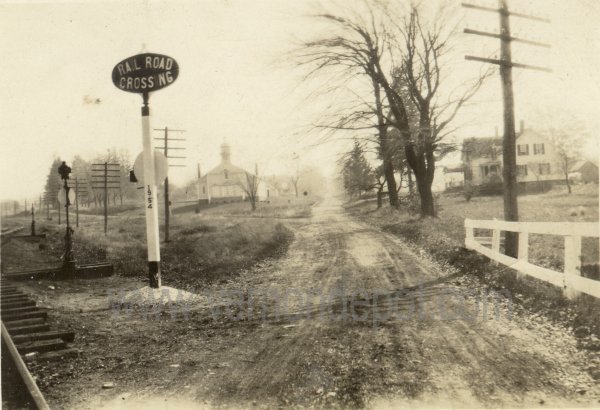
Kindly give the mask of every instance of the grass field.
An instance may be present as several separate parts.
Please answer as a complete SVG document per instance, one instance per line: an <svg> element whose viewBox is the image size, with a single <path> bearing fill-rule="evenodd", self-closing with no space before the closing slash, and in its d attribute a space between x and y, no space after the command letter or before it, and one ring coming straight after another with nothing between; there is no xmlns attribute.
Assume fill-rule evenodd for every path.
<svg viewBox="0 0 600 410"><path fill-rule="evenodd" d="M257 203L257 208L254 212L250 212L250 204L247 202L235 202L201 210L200 214L208 216L212 215L227 216L239 216L259 218L302 218L311 216L311 206L319 199L314 197L307 197L302 196L298 197L273 197L268 201L264 201Z"/></svg>
<svg viewBox="0 0 600 410"><path fill-rule="evenodd" d="M297 218L309 216L315 199L307 198L290 198L289 202L281 198L270 203L259 203L257 211L251 212L249 203L233 203L206 209L198 214L191 212L173 215L170 219L170 242L161 242L161 266L165 285L185 288L202 286L208 283L229 279L241 269L248 267L264 258L274 256L284 251L294 235L285 225L283 218ZM133 208L129 205L120 212L117 207L108 215L108 234L104 236L104 218L100 215L80 214L80 227L75 229L74 253L78 263L95 262L106 260L114 264L117 275L145 277L147 269L146 254L145 220L142 207ZM44 232L48 236L40 250L37 244L28 244L25 249L18 250L18 258L12 256L10 252L17 252L15 247L1 250L5 269L12 270L31 268L56 260L57 266L63 250L64 216L62 225L57 225L57 216L54 211L50 222L43 215L37 219L38 232ZM159 208L161 241L164 237L164 210ZM22 223L27 228L27 218L10 218L2 223ZM74 216L71 212L71 221L74 226Z"/></svg>
<svg viewBox="0 0 600 410"><path fill-rule="evenodd" d="M573 187L573 194L567 195L564 187L558 187L547 193L519 196L519 216L521 221L538 222L583 222L598 221L598 185L588 184ZM465 218L476 219L503 219L503 203L501 197L475 197L468 203L460 196L440 196L438 218L431 226L459 242L464 242L464 232L463 224ZM560 237L547 235L530 235L530 244L529 253L531 261L542 266L558 270L563 269L564 259L564 239ZM582 256L584 264L593 264L598 262L598 239L590 238L582 238ZM581 215L571 215L570 209L582 207L585 213Z"/></svg>
<svg viewBox="0 0 600 410"><path fill-rule="evenodd" d="M572 327L583 326L591 329L596 335L600 335L600 322L596 319L600 313L600 300L584 295L572 303L565 299L560 288L529 277L518 281L513 271L504 267L498 267L488 263L486 258L476 254L465 252L463 247L465 235L464 219L503 219L503 208L502 197L477 197L467 202L459 195L441 195L438 201L438 218L419 218L403 210L398 211L385 207L377 211L374 201L347 204L347 210L358 218L399 236L430 254L437 261L460 270L463 274L478 278L492 288L507 289L528 308L534 311L543 311L551 317L565 321ZM598 221L598 185L581 185L573 187L573 195L567 195L563 186L543 194L519 196L519 214L522 221L554 222L569 221ZM562 237L546 235L530 235L529 262L561 271L563 266L564 242ZM585 265L598 264L598 238L582 238L582 258ZM570 209L582 207L584 215L571 215ZM588 275L595 278L596 273Z"/></svg>

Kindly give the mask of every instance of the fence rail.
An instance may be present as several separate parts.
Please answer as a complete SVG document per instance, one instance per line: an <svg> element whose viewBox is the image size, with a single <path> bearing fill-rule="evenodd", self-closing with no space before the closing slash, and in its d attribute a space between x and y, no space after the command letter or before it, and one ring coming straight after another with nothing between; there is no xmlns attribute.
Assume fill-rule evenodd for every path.
<svg viewBox="0 0 600 410"><path fill-rule="evenodd" d="M482 254L495 261L510 267L523 274L528 275L562 288L568 298L574 298L581 292L595 297L600 298L600 281L581 276L581 243L582 237L599 237L599 224L592 222L510 222L498 220L477 220L465 219L465 227L466 231L465 246ZM564 256L564 268L562 273L530 263L528 259L529 247L529 234L541 234L563 236L565 245ZM517 232L519 237L518 257L514 258L500 253L501 231ZM481 229L492 230L491 249L483 245L489 242L489 237L476 237L474 233L475 229Z"/></svg>

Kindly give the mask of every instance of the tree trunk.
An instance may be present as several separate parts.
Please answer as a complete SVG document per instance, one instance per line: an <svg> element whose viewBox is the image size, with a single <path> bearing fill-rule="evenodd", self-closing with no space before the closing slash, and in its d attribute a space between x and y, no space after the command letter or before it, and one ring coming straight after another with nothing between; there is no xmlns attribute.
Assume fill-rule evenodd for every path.
<svg viewBox="0 0 600 410"><path fill-rule="evenodd" d="M567 171L565 174L565 181L568 189L568 193L571 194L572 192L572 191L568 175Z"/></svg>
<svg viewBox="0 0 600 410"><path fill-rule="evenodd" d="M431 184L427 182L426 174L420 177L416 175L417 181L417 186L419 193L421 208L421 216L425 216L436 217L435 212L434 199L433 194L431 188Z"/></svg>
<svg viewBox="0 0 600 410"><path fill-rule="evenodd" d="M392 162L389 160L384 160L384 173L388 190L388 194L390 205L395 208L399 208L399 198L397 190L397 187L394 174L394 168Z"/></svg>
<svg viewBox="0 0 600 410"><path fill-rule="evenodd" d="M435 167L433 155L433 148L430 143L426 148L428 151L427 155L421 149L415 150L414 144L405 146L405 151L408 163L414 173L417 184L421 205L421 216L426 216L435 217L435 211L433 195L431 189ZM428 163L426 163L426 156L428 159Z"/></svg>
<svg viewBox="0 0 600 410"><path fill-rule="evenodd" d="M377 209L380 209L382 206L382 188L379 188L377 192Z"/></svg>

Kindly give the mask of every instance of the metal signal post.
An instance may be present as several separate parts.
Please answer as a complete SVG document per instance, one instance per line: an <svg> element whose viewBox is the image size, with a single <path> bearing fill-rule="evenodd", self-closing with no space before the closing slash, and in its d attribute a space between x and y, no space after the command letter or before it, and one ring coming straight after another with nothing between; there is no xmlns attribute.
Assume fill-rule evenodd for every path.
<svg viewBox="0 0 600 410"><path fill-rule="evenodd" d="M73 231L71 228L69 221L69 215L70 199L69 194L70 188L68 185L69 175L71 172L71 168L63 161L61 166L57 169L63 181L63 187L65 195L65 201L64 205L65 209L66 229L65 238L65 250L63 256L63 269L68 278L75 274L75 263L72 250L72 235Z"/></svg>

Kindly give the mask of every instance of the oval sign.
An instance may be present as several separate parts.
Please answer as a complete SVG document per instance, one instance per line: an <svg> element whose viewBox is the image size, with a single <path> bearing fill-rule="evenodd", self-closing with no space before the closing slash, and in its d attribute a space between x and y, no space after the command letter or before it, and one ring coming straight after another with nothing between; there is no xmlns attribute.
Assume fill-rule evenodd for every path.
<svg viewBox="0 0 600 410"><path fill-rule="evenodd" d="M164 181L167 176L168 172L168 161L166 157L162 152L156 150L154 151L155 175L155 181L156 185L160 186ZM135 158L133 169L136 177L140 183L144 183L144 168L143 151Z"/></svg>
<svg viewBox="0 0 600 410"><path fill-rule="evenodd" d="M118 63L114 68L112 72L112 80L115 86L123 91L135 93L147 93L159 90L172 84L177 79L179 72L179 67L176 61L172 58L165 55L150 53L145 53L130 57Z"/></svg>

